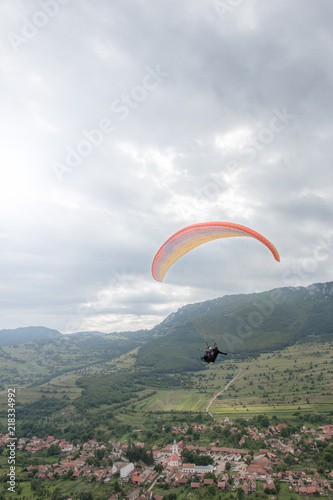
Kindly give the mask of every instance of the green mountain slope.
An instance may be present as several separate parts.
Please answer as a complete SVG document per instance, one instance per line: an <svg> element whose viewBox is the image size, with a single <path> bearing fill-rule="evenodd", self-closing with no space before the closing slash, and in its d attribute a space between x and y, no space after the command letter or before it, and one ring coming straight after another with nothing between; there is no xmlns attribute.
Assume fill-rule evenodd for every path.
<svg viewBox="0 0 333 500"><path fill-rule="evenodd" d="M111 370L110 362L139 347L139 351L131 354L136 367L144 367L161 372L179 372L201 370L203 365L200 359L206 343L213 344L215 340L221 349L233 357L243 357L282 348L300 341L314 339L320 341L333 338L333 282L314 284L308 287L287 287L260 293L226 296L201 303L188 305L171 314L160 324L150 330L105 334L98 332L85 332L69 335L64 335L55 330L42 327L32 327L0 331L0 359L3 369L0 373L0 386L10 380L17 384L22 376L26 384L35 385L58 375L75 371L77 376L93 371L106 374Z"/></svg>
<svg viewBox="0 0 333 500"><path fill-rule="evenodd" d="M263 411L261 405L268 405L268 411L275 412L275 405L288 414L299 408L307 412L319 411L328 413L331 409L331 378L332 368L331 349L333 338L333 282L295 288L282 288L258 294L227 296L211 301L185 306L151 330L145 330L101 335L97 332L66 335L44 329L45 336L39 331L23 329L24 336L15 338L15 332L2 332L4 341L8 333L12 344L0 346L0 431L4 433L8 427L8 386L17 388L17 411L18 433L29 437L40 434L84 440L94 437L122 435L143 425L150 413L176 411L203 411L212 395L220 390L242 370L242 374L222 398L215 401L212 410L215 416L239 412L241 402L244 416L250 406L254 413ZM216 339L220 348L228 352L228 356L219 356L214 366L207 365L199 361L205 346L205 335L210 344Z"/></svg>
<svg viewBox="0 0 333 500"><path fill-rule="evenodd" d="M60 338L62 334L58 331L41 326L32 326L30 327L23 327L15 329L4 329L0 330L0 346L18 345L26 342L37 341L44 339L54 340Z"/></svg>
<svg viewBox="0 0 333 500"><path fill-rule="evenodd" d="M225 350L231 355L241 356L270 351L292 345L299 341L315 339L319 341L333 338L333 282L321 284L314 284L306 288L302 287L293 288L289 287L277 289L262 293L243 295L227 296L202 303L189 305L172 314L152 331L159 336L140 348L136 362L138 366L149 366L158 370L173 370L178 371L199 369L200 364L198 348L204 349L206 340L210 344L217 342L221 349Z"/></svg>

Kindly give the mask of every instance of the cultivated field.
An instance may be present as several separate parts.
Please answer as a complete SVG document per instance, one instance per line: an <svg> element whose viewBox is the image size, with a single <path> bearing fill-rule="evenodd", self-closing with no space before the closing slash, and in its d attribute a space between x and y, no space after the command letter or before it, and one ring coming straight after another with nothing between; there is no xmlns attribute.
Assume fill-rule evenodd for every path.
<svg viewBox="0 0 333 500"><path fill-rule="evenodd" d="M298 412L306 414L320 412L328 413L333 411L333 356L332 343L305 343L272 353L268 353L243 361L236 361L230 353L227 359L220 356L215 364L211 364L202 371L180 375L181 379L187 380L187 385L161 388L143 387L138 400L130 397L116 411L122 421L137 422L147 414L153 412L204 412L210 399L219 393L240 373L237 379L232 382L226 391L216 397L208 409L214 419L239 416L248 417L261 413L286 417ZM81 370L56 376L34 387L29 387L13 384L17 389L17 402L23 404L38 400L42 396L62 398L65 394L71 401L80 395L81 390L76 384L76 379L83 374ZM129 355L111 361L108 367L104 363L103 372L107 367L109 372L119 373L133 368L135 350ZM7 390L0 391L0 412L7 409ZM85 370L85 375L100 374L101 365L92 365ZM17 349L17 357L25 354ZM102 411L100 407L92 412ZM24 366L23 371L28 368Z"/></svg>
<svg viewBox="0 0 333 500"><path fill-rule="evenodd" d="M138 409L145 411L204 411L210 398L215 394L223 390L228 383L242 370L240 376L232 383L226 391L215 399L209 409L214 418L221 418L227 416L250 416L261 413L289 416L297 411L304 413L325 412L333 411L333 358L332 343L320 344L308 343L290 347L282 351L264 354L256 359L235 363L232 358L220 360L206 370L192 374L193 388L189 391L160 391L150 399L141 403Z"/></svg>

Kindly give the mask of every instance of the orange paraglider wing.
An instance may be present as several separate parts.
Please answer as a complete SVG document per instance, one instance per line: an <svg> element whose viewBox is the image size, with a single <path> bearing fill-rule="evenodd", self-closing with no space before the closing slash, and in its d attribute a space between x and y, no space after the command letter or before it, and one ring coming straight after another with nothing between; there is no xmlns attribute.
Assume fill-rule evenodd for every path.
<svg viewBox="0 0 333 500"><path fill-rule="evenodd" d="M235 223L225 222L208 222L204 223L200 223L188 226L177 232L168 239L161 247L156 254L152 266L152 274L154 279L158 281L163 281L165 275L168 269L172 266L174 262L194 248L209 241L221 238L236 237L252 237L263 243L272 253L276 261L280 262L280 257L278 252L274 245L267 240L264 236L253 230L244 226Z"/></svg>

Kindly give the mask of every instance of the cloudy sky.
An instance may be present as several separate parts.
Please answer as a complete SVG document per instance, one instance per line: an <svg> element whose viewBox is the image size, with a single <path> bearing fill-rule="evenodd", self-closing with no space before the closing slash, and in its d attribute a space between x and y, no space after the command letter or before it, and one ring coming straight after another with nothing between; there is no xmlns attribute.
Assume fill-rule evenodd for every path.
<svg viewBox="0 0 333 500"><path fill-rule="evenodd" d="M0 2L1 175L0 268L1 329L40 324L67 333L80 330L120 331L150 328L183 305L228 294L256 292L283 286L301 286L333 280L333 181L332 157L333 3L329 0L302 0L270 2L266 0L19 0ZM222 240L202 246L181 259L169 270L163 283L156 283L151 276L151 264L156 251L169 236L188 224L215 220L236 222L255 229L275 244L282 258L279 265L265 247L249 237Z"/></svg>

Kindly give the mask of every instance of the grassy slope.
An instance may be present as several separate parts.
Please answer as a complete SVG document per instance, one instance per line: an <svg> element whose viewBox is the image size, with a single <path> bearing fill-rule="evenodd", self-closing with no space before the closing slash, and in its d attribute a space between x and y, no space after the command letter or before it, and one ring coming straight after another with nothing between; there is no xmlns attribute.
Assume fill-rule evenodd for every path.
<svg viewBox="0 0 333 500"><path fill-rule="evenodd" d="M216 417L228 414L249 414L265 411L287 414L301 407L301 411L328 411L332 398L332 372L331 343L316 342L326 334L328 340L332 335L332 294L326 294L328 288L323 285L314 289L282 289L283 315L280 308L268 306L273 302L273 292L224 298L186 307L160 326L160 330L169 331L166 336L155 330L156 338L146 343L150 332L102 337L75 336L13 346L5 346L0 349L0 385L5 389L0 392L0 411L6 409L7 387L17 387L19 405L39 400L41 396L61 398L68 397L70 403L81 397L83 407L97 415L101 408L115 412L124 421L139 421L147 412L162 411L203 411L211 397L219 391L242 369L242 374L232 386L212 404L210 411ZM239 337L241 355L234 349L227 358L220 356L214 365L206 366L201 363L199 350L205 346L199 332L203 317L195 320L199 310L201 314L208 311L207 324L213 324L221 310L225 316L224 327L229 329L236 328L240 317L248 322L254 311L269 311L263 322L243 339ZM276 348L279 342L287 343L300 336L298 344L283 351L263 352L258 360L245 355L261 345L261 351ZM112 392L126 395L112 403ZM191 324L187 321L192 314L194 320ZM1 421L5 426L5 412ZM76 383L81 376L81 387Z"/></svg>
<svg viewBox="0 0 333 500"><path fill-rule="evenodd" d="M257 359L235 362L231 359L221 361L201 372L197 372L192 376L193 384L192 390L187 391L181 390L160 391L151 398L135 406L137 411L203 411L212 395L222 390L233 377L242 369L242 374L229 388L224 394L215 400L209 410L216 419L222 416L251 416L258 413L289 415L297 411L307 412L322 411L333 411L333 394L332 379L333 367L332 344L328 343L309 343L296 345L277 352L263 354Z"/></svg>
<svg viewBox="0 0 333 500"><path fill-rule="evenodd" d="M140 427L150 412L162 411L167 412L204 411L210 396L221 390L242 368L241 375L220 398L216 399L210 410L214 417L249 417L259 413L274 414L287 417L298 411L306 413L333 411L332 384L333 356L332 343L304 343L276 352L263 354L257 359L250 359L243 361L222 358L208 369L190 374L192 385L191 389L176 388L168 389L157 389L156 394L140 401L127 401L116 414L119 421L130 424L134 428ZM71 496L90 487L83 481L74 482L67 480L47 485L51 490L56 486ZM52 386L61 392L73 390L75 378L64 375L52 381ZM183 488L169 489L179 494L179 498L200 498L192 492ZM109 408L105 405L91 411L99 418ZM32 494L29 483L24 481L22 495L28 496ZM103 489L107 489L106 485L95 487L100 494ZM149 395L151 388L145 387L142 392ZM19 475L20 466L16 470ZM4 462L3 467L8 467ZM305 403L308 397L309 403Z"/></svg>
<svg viewBox="0 0 333 500"><path fill-rule="evenodd" d="M114 367L114 375L107 376L102 384L96 379L99 388L110 394L115 384L121 388L122 380L128 380L121 391L130 391L130 395L118 404L102 404L97 398L95 408L90 408L91 414L102 414L111 409L121 421L133 425L139 425L147 413L156 412L187 411L191 412L204 411L210 398L223 389L232 378L242 369L241 376L220 396L214 401L209 410L214 418L229 416L250 416L260 413L289 415L297 411L308 413L333 411L333 395L332 378L333 368L332 343L301 343L279 351L263 354L258 358L241 361L219 357L216 363L201 371L177 375L176 378L161 376L159 379L145 376L147 372L138 372L136 377L127 371L119 372L119 365ZM18 390L17 401L22 404L37 400L42 396L62 398L66 394L71 401L80 395L82 389L76 385L77 376L64 374L41 386L25 390ZM89 390L96 394L94 380L85 377L81 380L88 382L88 402L93 402L89 396ZM0 394L0 409L5 410L7 398L5 391ZM6 426L4 414L1 423Z"/></svg>
<svg viewBox="0 0 333 500"><path fill-rule="evenodd" d="M141 348L137 360L138 365L158 367L161 371L165 364L166 370L176 369L180 363L190 370L196 370L195 365L189 365L195 356L196 348L204 345L205 339L211 344L217 339L226 350L233 353L266 352L285 347L310 336L319 339L324 336L333 337L333 283L326 283L304 288L283 288L255 294L228 296L198 304L188 305L171 315L153 330L165 336L153 340ZM174 362L167 356L169 349ZM191 356L186 356L187 351Z"/></svg>

